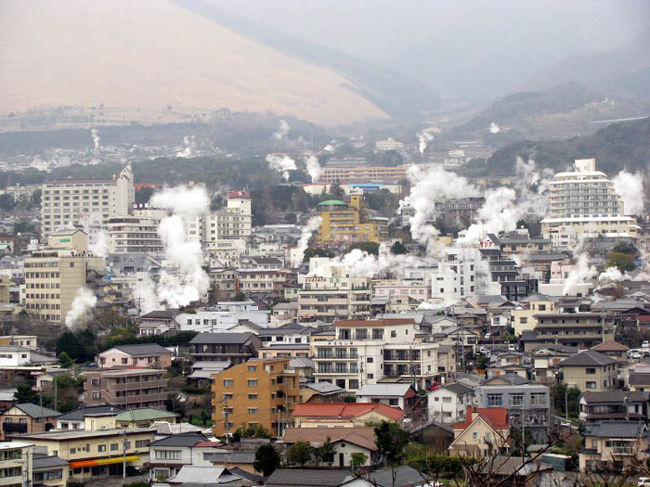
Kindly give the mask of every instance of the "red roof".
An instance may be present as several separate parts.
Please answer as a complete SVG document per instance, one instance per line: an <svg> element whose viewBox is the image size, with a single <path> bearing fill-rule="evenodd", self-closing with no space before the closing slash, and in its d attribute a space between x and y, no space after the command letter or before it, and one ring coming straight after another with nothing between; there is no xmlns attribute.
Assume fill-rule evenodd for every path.
<svg viewBox="0 0 650 487"><path fill-rule="evenodd" d="M213 441L200 441L193 446L196 447L216 447L223 448L228 446L230 445L224 445L219 442Z"/></svg>
<svg viewBox="0 0 650 487"><path fill-rule="evenodd" d="M325 418L348 419L356 418L372 411L379 413L394 420L398 420L402 418L404 413L401 409L389 406L379 403L304 403L296 406L292 414L293 417L320 418Z"/></svg>
<svg viewBox="0 0 650 487"><path fill-rule="evenodd" d="M650 315L638 315L637 318L637 320L643 322L650 321Z"/></svg>
<svg viewBox="0 0 650 487"><path fill-rule="evenodd" d="M468 407L466 411L466 417L465 422L454 424L453 428L463 430L470 426L473 421L473 413L478 413L480 417L486 421L491 427L497 430L508 429L508 417L506 408L476 408Z"/></svg>

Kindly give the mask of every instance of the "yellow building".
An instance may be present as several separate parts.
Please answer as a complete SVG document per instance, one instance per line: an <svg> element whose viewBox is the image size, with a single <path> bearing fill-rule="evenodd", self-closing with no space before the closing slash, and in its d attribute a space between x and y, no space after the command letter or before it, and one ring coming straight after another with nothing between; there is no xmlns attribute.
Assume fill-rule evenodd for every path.
<svg viewBox="0 0 650 487"><path fill-rule="evenodd" d="M21 441L27 441L33 444L36 452L49 455L55 455L69 462L70 479L79 482L86 482L99 478L110 476L121 476L124 460L127 466L142 466L149 458L149 444L153 441L155 430L141 429L106 429L104 430L76 430L54 431L21 435L17 438Z"/></svg>
<svg viewBox="0 0 650 487"><path fill-rule="evenodd" d="M318 211L321 218L321 225L316 239L317 243L324 243L344 241L348 243L369 241L374 242L379 242L388 238L388 219L379 217L368 218L367 209L363 203L363 195L350 195L349 204L339 200L329 200L321 202L318 206Z"/></svg>
<svg viewBox="0 0 650 487"><path fill-rule="evenodd" d="M56 233L49 237L47 246L43 249L33 252L32 256L25 259L24 267L25 271L25 306L28 313L40 320L60 323L64 322L66 316L79 289L86 286L87 278L87 271L92 270L103 271L104 263L102 258L89 253L87 249L87 235L81 230L75 229Z"/></svg>
<svg viewBox="0 0 650 487"><path fill-rule="evenodd" d="M517 306L511 310L512 324L513 329L516 336L521 336L523 331L534 330L538 323L535 315L542 313L556 311L555 302L552 298L541 294L536 294L526 299L522 300L522 305ZM529 306L525 307L526 302Z"/></svg>
<svg viewBox="0 0 650 487"><path fill-rule="evenodd" d="M299 377L298 373L289 369L289 358L279 358L275 359L252 359L247 362L234 366L214 376L214 381L212 386L213 398L212 402L214 411L212 418L215 424L213 430L214 436L222 436L227 433L234 433L238 428L249 426L255 427L262 426L273 435L281 436L290 418L291 413L300 400Z"/></svg>

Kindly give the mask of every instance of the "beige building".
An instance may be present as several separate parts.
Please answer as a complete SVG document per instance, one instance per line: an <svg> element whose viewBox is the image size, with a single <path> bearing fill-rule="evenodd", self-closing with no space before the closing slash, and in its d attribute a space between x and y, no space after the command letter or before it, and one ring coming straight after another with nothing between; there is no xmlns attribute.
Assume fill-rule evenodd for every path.
<svg viewBox="0 0 650 487"><path fill-rule="evenodd" d="M12 442L0 442L0 487L21 487L30 485L32 472L31 465L31 450L32 444L27 442L10 441Z"/></svg>
<svg viewBox="0 0 650 487"><path fill-rule="evenodd" d="M64 322L66 316L79 289L87 287L87 272L92 270L103 271L104 267L103 258L92 255L87 249L87 235L82 230L74 229L54 233L49 237L47 246L40 250L33 252L31 257L25 258L25 308L29 314L40 320L60 323Z"/></svg>
<svg viewBox="0 0 650 487"><path fill-rule="evenodd" d="M591 350L587 350L578 353L558 363L557 366L562 372L562 383L578 388L581 391L602 391L618 388L618 362L614 359L606 355Z"/></svg>
<svg viewBox="0 0 650 487"><path fill-rule="evenodd" d="M115 216L108 219L105 225L108 236L108 250L112 253L144 252L149 253L161 253L164 249L161 239L158 233L158 228L160 221L159 217L152 215L135 215L125 215Z"/></svg>
<svg viewBox="0 0 650 487"><path fill-rule="evenodd" d="M622 471L626 467L632 466L645 465L650 447L648 431L645 423L633 421L603 421L597 424L589 426L583 435L585 439L585 447L579 451L579 461L580 471L584 473L591 472L605 471L613 473Z"/></svg>
<svg viewBox="0 0 650 487"><path fill-rule="evenodd" d="M343 267L326 267L322 277L318 276L305 277L303 284L303 289L298 292L298 318L303 321L316 320L356 319L369 317L371 313L370 306L372 293L369 279L349 276Z"/></svg>
<svg viewBox="0 0 650 487"><path fill-rule="evenodd" d="M573 347L590 348L606 341L614 340L614 321L611 315L598 313L580 312L573 313L567 312L563 313L539 313L532 316L537 323L534 330L537 334L537 343L555 344L555 343Z"/></svg>
<svg viewBox="0 0 650 487"><path fill-rule="evenodd" d="M463 456L482 457L488 456L490 452L502 450L508 446L510 432L507 408L481 408L467 407L464 422L454 424L454 439L449 448L452 454Z"/></svg>
<svg viewBox="0 0 650 487"><path fill-rule="evenodd" d="M163 407L168 395L167 387L169 382L165 377L165 370L135 368L133 369L119 369L99 370L85 373L86 380L84 384L85 404L89 406L107 404L121 408L156 407Z"/></svg>
<svg viewBox="0 0 650 487"><path fill-rule="evenodd" d="M42 233L42 238L46 238L53 232L62 227L72 225L102 226L113 216L130 214L135 198L133 173L131 167L127 165L116 177L104 179L70 179L45 182L42 187L41 219Z"/></svg>
<svg viewBox="0 0 650 487"><path fill-rule="evenodd" d="M617 194L611 181L605 173L596 170L596 159L581 159L574 162L574 171L557 173L550 185L549 210L546 218L542 220L542 234L551 240L553 247L559 249L573 249L581 238L612 237L637 237L639 228L634 217L625 216L625 210L621 196Z"/></svg>
<svg viewBox="0 0 650 487"><path fill-rule="evenodd" d="M522 300L520 305L511 309L511 323L516 336L521 336L522 332L528 330L534 330L538 323L535 315L542 313L551 312L555 311L555 302L552 298L540 294L536 294L526 299Z"/></svg>

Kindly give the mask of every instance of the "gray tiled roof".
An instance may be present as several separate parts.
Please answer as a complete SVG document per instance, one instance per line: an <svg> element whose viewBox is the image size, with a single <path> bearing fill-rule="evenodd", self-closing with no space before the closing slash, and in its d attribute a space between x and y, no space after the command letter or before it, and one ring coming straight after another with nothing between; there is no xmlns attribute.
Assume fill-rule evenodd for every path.
<svg viewBox="0 0 650 487"><path fill-rule="evenodd" d="M613 390L615 391L586 391L582 393L583 399L588 403L623 403L625 399L630 402L647 402L650 398L650 392Z"/></svg>
<svg viewBox="0 0 650 487"><path fill-rule="evenodd" d="M184 434L172 435L162 439L150 443L150 446L155 447L169 446L180 447L190 447L201 441L204 441L205 439L202 434L192 433L188 433Z"/></svg>
<svg viewBox="0 0 650 487"><path fill-rule="evenodd" d="M67 467L69 462L57 456L33 456L33 469L36 470L55 467L63 466Z"/></svg>
<svg viewBox="0 0 650 487"><path fill-rule="evenodd" d="M172 352L163 347L157 344L133 344L131 345L120 345L113 347L116 349L128 354L132 356L151 355L162 354L168 354Z"/></svg>
<svg viewBox="0 0 650 487"><path fill-rule="evenodd" d="M571 366L602 366L616 364L616 360L608 356L592 350L585 350L558 363L558 367Z"/></svg>
<svg viewBox="0 0 650 487"><path fill-rule="evenodd" d="M310 487L336 487L340 485L345 481L353 478L349 470L310 469L306 468L278 468L266 480L265 485L272 487L287 487L291 486Z"/></svg>
<svg viewBox="0 0 650 487"><path fill-rule="evenodd" d="M57 411L44 407L30 403L24 403L22 404L16 404L15 406L29 416L33 418L57 417L61 415L61 413Z"/></svg>
<svg viewBox="0 0 650 487"><path fill-rule="evenodd" d="M462 395L472 393L474 389L467 385L457 382L445 384L439 387L442 389L446 389L458 395Z"/></svg>
<svg viewBox="0 0 650 487"><path fill-rule="evenodd" d="M61 415L57 417L58 421L72 420L73 421L82 421L85 416L93 414L115 413L119 413L123 411L123 409L108 405L101 405L97 406L92 406L82 407Z"/></svg>
<svg viewBox="0 0 650 487"><path fill-rule="evenodd" d="M643 436L648 436L648 431L644 423L621 421L603 421L598 424L588 427L583 436L594 436L606 438L611 438L615 439L620 438L637 438Z"/></svg>
<svg viewBox="0 0 650 487"><path fill-rule="evenodd" d="M210 344L214 343L223 344L244 344L254 336L252 333L209 333L200 333L193 338L190 342L192 344Z"/></svg>

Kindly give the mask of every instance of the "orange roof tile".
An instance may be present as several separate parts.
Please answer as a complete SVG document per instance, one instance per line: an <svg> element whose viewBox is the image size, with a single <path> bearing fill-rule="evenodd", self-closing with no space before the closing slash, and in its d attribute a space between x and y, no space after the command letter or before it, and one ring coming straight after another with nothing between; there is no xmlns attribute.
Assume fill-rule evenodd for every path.
<svg viewBox="0 0 650 487"><path fill-rule="evenodd" d="M599 344L591 348L591 350L602 352L603 351L628 351L629 347L626 346L613 340L609 340Z"/></svg>
<svg viewBox="0 0 650 487"><path fill-rule="evenodd" d="M402 418L404 413L401 409L389 406L379 403L304 403L296 406L292 414L295 417L318 418L356 418L369 412L374 411L387 417L394 420L398 420Z"/></svg>
<svg viewBox="0 0 650 487"><path fill-rule="evenodd" d="M464 422L454 424L453 428L463 430L470 426L473 421L472 413L478 413L480 417L486 421L493 428L497 430L506 429L508 428L508 417L506 408L476 408L468 407L466 411L466 418Z"/></svg>
<svg viewBox="0 0 650 487"><path fill-rule="evenodd" d="M351 428L343 427L321 428L303 428L291 427L286 429L282 442L290 444L300 441L322 444L329 438L331 443L345 441L365 448L372 451L376 451L375 435L373 427L359 427Z"/></svg>

